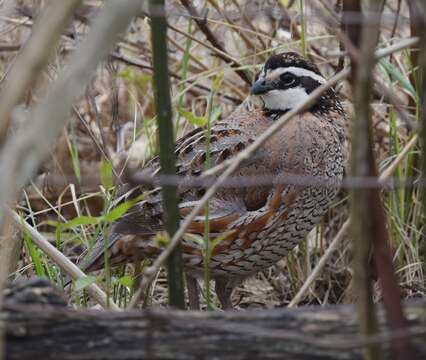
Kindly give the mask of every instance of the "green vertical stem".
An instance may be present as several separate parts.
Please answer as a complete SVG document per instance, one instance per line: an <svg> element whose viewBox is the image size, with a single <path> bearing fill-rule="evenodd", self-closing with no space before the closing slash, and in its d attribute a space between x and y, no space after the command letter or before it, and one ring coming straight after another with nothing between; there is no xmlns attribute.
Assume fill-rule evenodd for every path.
<svg viewBox="0 0 426 360"><path fill-rule="evenodd" d="M205 206L205 215L204 238L204 278L207 310L211 309L211 302L210 279L210 270L209 265L211 254L209 232L210 234L209 217L209 202L207 202ZM206 156L205 167L206 169L210 168L211 164L210 149L211 127L211 117L213 101L214 94L214 90L212 90L209 95L208 99L207 110L207 122L206 135L205 146Z"/></svg>
<svg viewBox="0 0 426 360"><path fill-rule="evenodd" d="M174 129L172 119L172 114L168 65L167 42L167 24L165 16L165 11L164 0L150 0L151 27L153 62L153 84L156 110L158 122L159 132L161 174L172 175L176 174L176 170L174 144ZM169 256L167 265L168 273L169 297L169 305L183 309L185 309L182 255L179 245ZM162 185L162 191L165 228L171 238L176 231L179 226L179 218L177 189L175 185Z"/></svg>

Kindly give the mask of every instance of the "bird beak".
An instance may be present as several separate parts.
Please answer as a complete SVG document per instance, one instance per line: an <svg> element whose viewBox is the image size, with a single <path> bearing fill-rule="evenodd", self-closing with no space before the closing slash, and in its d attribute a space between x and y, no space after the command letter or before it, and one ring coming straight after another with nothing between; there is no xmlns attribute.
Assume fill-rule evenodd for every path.
<svg viewBox="0 0 426 360"><path fill-rule="evenodd" d="M264 94L274 89L273 85L265 80L264 79L260 79L257 81L252 85L250 93L253 95L259 95Z"/></svg>

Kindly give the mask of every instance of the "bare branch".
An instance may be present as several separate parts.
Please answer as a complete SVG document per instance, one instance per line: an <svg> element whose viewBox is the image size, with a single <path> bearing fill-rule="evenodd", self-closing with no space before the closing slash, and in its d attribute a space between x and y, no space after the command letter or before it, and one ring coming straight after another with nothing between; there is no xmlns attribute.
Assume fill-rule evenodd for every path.
<svg viewBox="0 0 426 360"><path fill-rule="evenodd" d="M79 48L71 58L70 65L66 72L59 78L44 102L37 106L32 113L31 122L22 127L15 135L10 137L3 147L0 157L0 171L2 175L0 179L0 228L3 229L5 218L5 212L4 208L14 200L20 188L31 178L41 162L49 152L50 147L62 129L67 119L67 112L70 110L75 97L82 93L84 88L94 72L99 62L106 58L111 46L118 38L120 32L124 31L131 20L140 10L141 0L128 0L119 2L108 2L101 15L97 18L87 39ZM8 274L0 273L0 292L6 278ZM13 239L2 237L2 246L8 247L8 243Z"/></svg>
<svg viewBox="0 0 426 360"><path fill-rule="evenodd" d="M242 67L237 61L229 59L229 56L223 56L228 54L224 48L219 42L216 37L211 31L207 25L205 21L203 21L197 11L193 6L190 1L186 0L181 0L181 2L186 9L187 9L189 13L197 24L200 29L204 34L209 42L213 45L214 49L215 48L221 51L218 54L225 62L230 63L232 67L236 68ZM240 77L245 82L250 85L251 81L250 79L244 70L239 70L237 69L236 72Z"/></svg>
<svg viewBox="0 0 426 360"><path fill-rule="evenodd" d="M9 215L18 226L30 234L34 243L65 272L70 275L75 279L82 278L86 275L73 263L55 247L39 233L36 229L31 226L14 211L8 210ZM111 299L107 299L107 295L95 284L90 284L87 289L90 295L104 308L108 308L115 310L121 310Z"/></svg>
<svg viewBox="0 0 426 360"><path fill-rule="evenodd" d="M10 113L13 108L20 101L24 94L29 88L34 79L47 62L63 30L76 8L81 4L82 0L71 0L64 2L53 1L42 14L35 25L31 36L20 52L2 86L2 90L0 94L0 146L5 141L10 121Z"/></svg>

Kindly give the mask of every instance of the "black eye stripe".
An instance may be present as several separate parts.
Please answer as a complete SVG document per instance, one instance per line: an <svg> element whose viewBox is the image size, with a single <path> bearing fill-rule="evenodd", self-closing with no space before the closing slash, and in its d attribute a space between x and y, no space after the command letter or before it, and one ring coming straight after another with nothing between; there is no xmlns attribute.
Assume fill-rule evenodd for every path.
<svg viewBox="0 0 426 360"><path fill-rule="evenodd" d="M286 89L297 87L301 87L305 88L307 93L309 94L310 93L322 84L318 81L309 76L295 76L295 80L291 84L287 84L281 80L281 76L285 74L287 73L285 73L281 75L279 79L276 83L276 88L279 89L285 90Z"/></svg>
<svg viewBox="0 0 426 360"><path fill-rule="evenodd" d="M307 93L309 94L322 84L321 83L313 78L308 76L303 76L305 77L302 77L300 82L303 87L305 88Z"/></svg>

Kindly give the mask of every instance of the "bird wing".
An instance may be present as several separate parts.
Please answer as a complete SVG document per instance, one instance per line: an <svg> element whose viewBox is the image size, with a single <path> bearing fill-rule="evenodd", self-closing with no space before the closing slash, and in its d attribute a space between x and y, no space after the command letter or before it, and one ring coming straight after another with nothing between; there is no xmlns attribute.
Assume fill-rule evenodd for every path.
<svg viewBox="0 0 426 360"><path fill-rule="evenodd" d="M210 167L219 164L246 148L270 123L261 112L253 112L249 114L242 112L232 115L227 119L214 125L211 130L210 138L208 139L205 131L198 129L193 130L177 141L175 149L177 160L177 172L183 179L200 175L206 167L207 158L210 157ZM242 187L219 189L209 203L209 212L208 216L210 239L229 231L229 236L218 246L216 251L222 251L245 230L260 229L272 218L282 200L284 186L255 186L250 188ZM130 257L134 256L135 252L149 256L156 256L161 250L152 238L164 229L162 220L163 216L160 188L152 190L148 197L134 205L127 213L113 224L108 238L104 239L100 238L89 256L81 262L84 270L94 270L103 267L104 251L109 251L112 256L110 264L117 263L125 256ZM240 166L233 176L246 175L269 174L276 166L268 151L261 148ZM178 190L180 198L180 214L182 220L195 207L205 191L205 187L179 185ZM203 235L205 228L206 215L201 211L188 228L188 232ZM146 166L156 172L159 167L159 158L155 157ZM294 201L298 191L286 187L287 199ZM193 251L197 246L189 247L183 250Z"/></svg>

